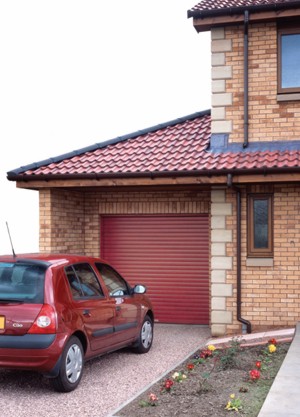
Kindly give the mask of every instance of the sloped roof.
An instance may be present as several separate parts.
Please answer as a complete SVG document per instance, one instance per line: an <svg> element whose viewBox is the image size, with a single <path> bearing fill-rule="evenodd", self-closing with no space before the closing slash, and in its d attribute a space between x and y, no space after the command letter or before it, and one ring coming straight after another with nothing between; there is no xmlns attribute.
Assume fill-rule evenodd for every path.
<svg viewBox="0 0 300 417"><path fill-rule="evenodd" d="M207 16L237 13L241 13L245 9L256 11L273 10L287 9L288 8L299 7L300 1L294 0L203 0L195 5L192 9L188 11L188 17L203 17Z"/></svg>
<svg viewBox="0 0 300 417"><path fill-rule="evenodd" d="M119 177L131 176L174 175L219 175L232 172L241 174L275 172L298 171L300 167L300 141L264 142L249 142L248 148L243 148L243 143L237 144L231 144L224 140L222 146L210 132L211 120L209 110L197 113L108 141L16 169L7 173L8 179L13 181L24 180L28 181L37 179L42 180L57 179Z"/></svg>
<svg viewBox="0 0 300 417"><path fill-rule="evenodd" d="M207 110L136 132L66 154L19 168L8 173L8 179L15 179L19 177L67 175L85 175L94 174L103 175L134 174L155 172L184 171L189 171L200 168L199 155L203 154L208 145L210 137L210 111Z"/></svg>

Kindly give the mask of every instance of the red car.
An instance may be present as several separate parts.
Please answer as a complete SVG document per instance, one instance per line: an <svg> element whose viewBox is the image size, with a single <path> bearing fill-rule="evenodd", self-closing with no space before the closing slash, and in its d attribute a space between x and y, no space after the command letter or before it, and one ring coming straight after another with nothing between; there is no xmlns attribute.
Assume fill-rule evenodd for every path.
<svg viewBox="0 0 300 417"><path fill-rule="evenodd" d="M28 254L15 256L0 256L0 367L9 369L34 370L42 373L51 379L53 387L59 392L68 392L74 390L81 380L84 361L105 353L129 346L139 353L147 353L152 346L154 317L151 303L145 294L146 288L139 284L132 288L110 265L98 258L73 255L39 254Z"/></svg>

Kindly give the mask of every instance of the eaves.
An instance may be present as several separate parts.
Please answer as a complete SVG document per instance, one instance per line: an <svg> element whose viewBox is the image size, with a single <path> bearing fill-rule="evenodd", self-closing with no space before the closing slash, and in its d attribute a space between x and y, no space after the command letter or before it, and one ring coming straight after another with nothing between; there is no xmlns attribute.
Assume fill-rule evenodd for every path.
<svg viewBox="0 0 300 417"><path fill-rule="evenodd" d="M257 5L252 5L231 7L217 8L213 9L199 10L188 10L187 15L189 19L191 17L196 18L203 18L219 16L227 16L239 14L243 14L247 10L252 13L256 13L268 11L277 11L297 8L300 7L300 1L290 1L292 2L281 3L277 3Z"/></svg>
<svg viewBox="0 0 300 417"><path fill-rule="evenodd" d="M241 169L236 169L208 170L180 172L176 171L132 173L80 174L58 175L17 175L8 179L12 181L16 181L18 188L32 189L57 188L74 188L95 187L125 187L129 186L134 187L142 187L167 185L171 186L180 185L207 185L211 186L218 185L226 185L228 181L228 176L230 175L233 183L237 184L262 183L279 183L300 182L300 167L295 167L263 168Z"/></svg>

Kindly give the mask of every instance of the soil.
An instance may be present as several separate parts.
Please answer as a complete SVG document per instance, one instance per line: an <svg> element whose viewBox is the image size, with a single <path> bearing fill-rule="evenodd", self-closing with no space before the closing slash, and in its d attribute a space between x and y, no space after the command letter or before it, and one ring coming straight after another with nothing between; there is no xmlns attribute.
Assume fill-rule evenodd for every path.
<svg viewBox="0 0 300 417"><path fill-rule="evenodd" d="M277 341L276 352L270 353L268 348L271 343L266 343L253 346L243 346L240 341L233 339L228 347L218 348L208 357L202 360L198 358L206 348L201 350L187 360L122 409L118 411L117 416L136 417L185 417L219 417L228 416L229 413L236 414L235 410L224 409L229 401L233 401L229 395L234 394L236 399L241 400L241 408L237 413L249 417L257 417L264 401L289 347L290 343ZM249 372L254 369L260 369L260 378L255 381L251 380ZM180 382L174 379L174 372L183 373L187 377ZM170 389L166 389L167 378L174 383ZM154 394L158 399L154 401L150 400L150 394ZM261 368L256 367L256 361L261 361ZM192 370L187 369L190 364L194 365Z"/></svg>

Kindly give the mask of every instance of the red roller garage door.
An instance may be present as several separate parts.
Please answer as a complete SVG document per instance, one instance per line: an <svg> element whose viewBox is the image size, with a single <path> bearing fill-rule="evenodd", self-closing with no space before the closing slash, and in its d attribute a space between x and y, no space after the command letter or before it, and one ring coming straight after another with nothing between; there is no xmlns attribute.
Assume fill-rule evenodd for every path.
<svg viewBox="0 0 300 417"><path fill-rule="evenodd" d="M132 285L136 283L144 283L147 287L147 292L153 303L156 321L165 323L208 324L209 320L209 238L208 215L201 216L110 216L102 218L101 229L102 257L113 265Z"/></svg>

